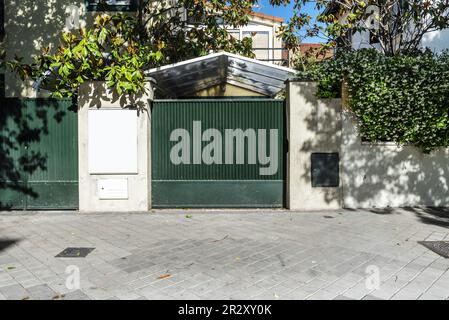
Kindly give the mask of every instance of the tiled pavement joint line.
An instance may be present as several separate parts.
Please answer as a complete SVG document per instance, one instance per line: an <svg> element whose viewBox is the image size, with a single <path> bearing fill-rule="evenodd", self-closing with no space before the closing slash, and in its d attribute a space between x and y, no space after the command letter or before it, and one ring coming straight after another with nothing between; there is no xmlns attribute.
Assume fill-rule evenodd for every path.
<svg viewBox="0 0 449 320"><path fill-rule="evenodd" d="M427 293L432 286L436 283L448 272L449 272L449 267L447 268L441 272L441 273L431 284L427 286L424 290L417 298L418 299L420 299L423 295ZM432 262L433 264L436 260ZM448 299L449 297L449 292L448 294Z"/></svg>
<svg viewBox="0 0 449 320"><path fill-rule="evenodd" d="M415 279L426 269L438 258L436 258L433 260L427 265L418 270L418 271L409 281L408 279L404 285L403 285L390 296L390 300L391 299L396 295L403 289L408 285ZM386 280L382 283L386 283L389 280L395 277L400 272L406 268L406 267L412 263L427 254L424 251L422 254L411 261L399 269L399 270ZM381 289L382 285L381 283L380 287Z"/></svg>
<svg viewBox="0 0 449 320"><path fill-rule="evenodd" d="M359 265L358 265L350 270L349 269L349 273L350 273L363 265L368 263L376 258L378 256L375 256L373 257L367 261L364 262ZM346 290L341 293L342 294L344 295L344 293L358 285L361 282L366 280L366 277L361 277L363 278L358 281L352 286L351 286ZM343 278L344 277L339 277L339 278L331 282L328 286L321 288L322 289L326 290L326 288L328 288ZM317 293L320 290L317 290L317 292L315 292L307 297L305 298L307 299L312 296L312 295ZM370 291L370 292L371 293L373 290Z"/></svg>
<svg viewBox="0 0 449 320"><path fill-rule="evenodd" d="M433 263L437 260L435 259L421 269L407 282L391 296L391 298L399 292L409 284L421 274L425 270ZM420 256L409 262L403 266L399 269L387 279L383 283L387 282L414 261L420 258L426 254L424 251ZM311 297L322 290L327 288L338 282L342 277L340 277L335 280L329 283L329 285L325 286L306 296L305 299L307 299ZM376 258L378 256L374 256L369 260L362 263L347 271L350 273L355 270L361 266L368 263ZM341 293L342 295L346 292L355 287L360 283L366 280L366 276L361 279L351 286L346 290ZM363 252L358 255L349 258L338 265L342 265L347 262L357 257L358 256L363 255ZM364 296L367 296L376 291L376 289L373 289L368 291L368 293ZM434 232L432 232L426 239L430 237ZM298 289L302 288L305 284L297 288ZM394 257L389 261L394 261L395 259ZM441 276L445 273L443 272ZM309 282L313 280L312 278ZM339 266L337 265L335 268ZM418 246L419 244L415 245Z"/></svg>
<svg viewBox="0 0 449 320"><path fill-rule="evenodd" d="M419 275L433 263L433 261L426 266L421 269L409 280L394 293L390 298L391 299L395 297L399 292L405 288L411 283L412 283L414 279L418 278Z"/></svg>
<svg viewBox="0 0 449 320"><path fill-rule="evenodd" d="M307 299L320 291L328 287L337 282L343 278L343 276L339 276L336 280L332 281L327 285L320 287L311 293L305 296L304 299ZM310 283L316 279L321 279L324 283L328 281L319 278L318 274L316 277L312 278L301 285L293 289L288 291L287 294L300 289L306 286ZM334 266L334 268L338 267L338 265L341 265L351 260L360 256L363 256L364 252L359 252L359 254L353 256L345 260L341 263L337 265ZM367 261L365 261L361 263L348 271L348 273L349 273L361 266L367 263ZM369 261L370 261L376 257L372 257ZM309 259L311 258L307 258L305 260ZM358 282L354 284L355 286Z"/></svg>

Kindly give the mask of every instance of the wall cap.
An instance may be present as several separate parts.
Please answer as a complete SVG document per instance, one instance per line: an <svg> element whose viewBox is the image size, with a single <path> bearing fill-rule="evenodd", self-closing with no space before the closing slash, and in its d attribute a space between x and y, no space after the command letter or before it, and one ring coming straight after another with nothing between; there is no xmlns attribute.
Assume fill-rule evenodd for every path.
<svg viewBox="0 0 449 320"><path fill-rule="evenodd" d="M287 79L284 83L289 84L287 83L294 82L305 82L310 83L310 82L314 83L318 82L317 81L298 78L291 78Z"/></svg>

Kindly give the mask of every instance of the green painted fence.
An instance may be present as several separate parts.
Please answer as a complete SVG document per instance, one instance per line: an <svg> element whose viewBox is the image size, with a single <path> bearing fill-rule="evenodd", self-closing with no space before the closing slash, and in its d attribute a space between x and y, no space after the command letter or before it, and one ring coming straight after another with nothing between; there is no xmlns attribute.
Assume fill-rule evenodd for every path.
<svg viewBox="0 0 449 320"><path fill-rule="evenodd" d="M155 100L152 106L152 204L154 208L180 207L284 207L284 143L285 139L284 126L284 101L268 99L197 99L195 100ZM245 140L244 164L237 164L237 152L234 144L232 163L225 164L226 153L225 142L226 138L225 129L255 130L257 143L256 164L249 160L251 149ZM267 149L272 148L269 137L270 130L277 130L277 170L272 175L261 175L260 168L267 167L266 163L262 164L257 153L261 147L259 141L259 129L265 129ZM222 164L206 164L196 150L203 150L212 140L201 141L203 131L216 128L222 135ZM189 163L174 164L169 155L182 138L171 142L170 138L173 131L180 128L188 131L190 139L190 151ZM194 137L194 121L200 122L201 127L200 136ZM193 141L200 141L200 148L195 149ZM196 164L194 160L195 154L198 154ZM181 151L175 154L181 155Z"/></svg>
<svg viewBox="0 0 449 320"><path fill-rule="evenodd" d="M3 208L20 209L78 209L78 153L77 114L72 109L72 101L64 99L28 99L2 98L0 102L0 125L2 164L0 175L0 203Z"/></svg>

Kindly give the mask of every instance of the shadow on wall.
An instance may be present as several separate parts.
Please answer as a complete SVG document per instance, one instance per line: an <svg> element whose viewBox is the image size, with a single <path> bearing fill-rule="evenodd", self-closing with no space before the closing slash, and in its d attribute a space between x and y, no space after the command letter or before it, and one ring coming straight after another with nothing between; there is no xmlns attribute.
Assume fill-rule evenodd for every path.
<svg viewBox="0 0 449 320"><path fill-rule="evenodd" d="M316 188L327 204L342 196L342 207L347 208L377 208L400 207L445 207L449 205L449 149L442 149L427 155L412 146L399 147L394 144L389 143L373 145L362 143L357 128L357 121L349 110L340 111L341 107L339 100L320 100L315 97L316 84L312 82L302 82L301 87L301 94L305 103L304 108L312 108L312 112L306 112L304 123L307 129L303 131L303 142L301 146L301 151L307 154L315 152L340 152L340 188ZM311 162L309 157L303 164L303 178L310 184L311 176Z"/></svg>
<svg viewBox="0 0 449 320"><path fill-rule="evenodd" d="M148 99L152 100L153 94L151 84L147 81L144 92L134 95L121 95L115 90L108 89L105 82L99 81L97 82L87 82L82 85L79 90L78 103L79 108L85 107L98 109L103 107L107 107L113 105L118 105L122 108L131 108L136 109L140 112L148 111L149 102Z"/></svg>
<svg viewBox="0 0 449 320"><path fill-rule="evenodd" d="M84 7L84 0L69 0L47 1L20 0L5 1L5 29L6 33L4 45L7 53L7 59L10 60L16 55L23 58L23 63L32 63L33 57L41 52L42 47L50 46L53 50L58 47L61 34L65 27L67 18L70 17L69 8L72 6L80 8L81 18L83 17ZM7 96L22 96L20 94L28 91L27 95L31 94L31 83L24 84L18 77L11 73L7 74L6 88ZM80 23L84 23L82 19Z"/></svg>
<svg viewBox="0 0 449 320"><path fill-rule="evenodd" d="M316 84L313 82L301 82L301 92L306 102L308 108L312 108L312 112L308 112L306 117L303 120L307 130L305 134L303 142L300 149L302 152L310 154L307 160L302 164L304 171L302 178L309 184L312 185L311 176L311 153L339 153L341 142L341 99L318 99L316 96ZM340 188L326 187L318 187L314 190L319 190L323 197L323 200L328 204L334 202L340 202L341 196L341 192Z"/></svg>
<svg viewBox="0 0 449 320"><path fill-rule="evenodd" d="M422 153L419 149L411 146L399 147L393 144L373 145L362 143L357 130L356 121L349 111L345 111L342 115L343 121L341 162L342 160L343 196L344 206L354 208L361 207L365 208L372 207L413 207L420 206L443 207L449 205L449 188L448 184L449 172L449 154L448 149L439 150L427 155Z"/></svg>
<svg viewBox="0 0 449 320"><path fill-rule="evenodd" d="M25 196L37 197L36 193L31 187L27 185L27 178L38 170L46 170L48 155L37 148L32 147L38 145L43 135L48 134L48 127L49 121L54 121L61 122L63 118L68 110L61 110L60 105L57 100L44 99L30 100L23 100L16 98L2 98L0 101L0 177L0 210L11 209L13 203L18 201ZM52 116L48 115L51 111Z"/></svg>

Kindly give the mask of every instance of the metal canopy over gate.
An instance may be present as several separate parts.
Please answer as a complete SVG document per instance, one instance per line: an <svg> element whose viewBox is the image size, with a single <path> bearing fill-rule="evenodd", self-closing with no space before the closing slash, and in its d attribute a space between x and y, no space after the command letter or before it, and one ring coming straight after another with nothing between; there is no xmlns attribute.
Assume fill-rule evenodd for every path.
<svg viewBox="0 0 449 320"><path fill-rule="evenodd" d="M177 207L283 207L284 201L284 107L284 100L262 99L199 99L195 100L156 100L152 104L152 206L156 208Z"/></svg>
<svg viewBox="0 0 449 320"><path fill-rule="evenodd" d="M297 71L292 69L226 52L219 52L177 63L152 69L147 72L147 75L155 81L155 85L158 90L162 92L164 97L172 98L189 97L194 93L212 86L226 83L250 90L269 97L274 97L281 91L285 89L285 81L295 76Z"/></svg>
<svg viewBox="0 0 449 320"><path fill-rule="evenodd" d="M78 209L78 156L77 113L69 110L72 104L72 100L62 99L29 99L1 98L0 123L2 166L0 180L0 203L2 207L14 209Z"/></svg>

